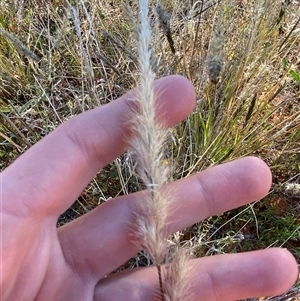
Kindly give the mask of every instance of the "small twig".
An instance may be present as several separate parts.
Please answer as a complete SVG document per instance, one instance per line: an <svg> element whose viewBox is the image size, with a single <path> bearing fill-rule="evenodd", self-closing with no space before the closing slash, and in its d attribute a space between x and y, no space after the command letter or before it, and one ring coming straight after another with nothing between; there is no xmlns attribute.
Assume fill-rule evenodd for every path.
<svg viewBox="0 0 300 301"><path fill-rule="evenodd" d="M72 6L71 9L71 13L72 17L75 27L77 38L78 36L81 52L81 54L84 62L84 66L86 71L91 78L94 78L94 75L93 70L84 47L83 41L80 28L80 23L78 13L75 7Z"/></svg>
<svg viewBox="0 0 300 301"><path fill-rule="evenodd" d="M293 27L290 31L286 38L284 40L281 44L279 48L280 51L281 49L291 35L298 25L298 24L300 21L300 16L297 21Z"/></svg>
<svg viewBox="0 0 300 301"><path fill-rule="evenodd" d="M207 7L202 9L202 8L201 6L201 11L197 13L193 16L193 18L198 17L196 16L200 15L214 6L220 3L222 1L220 0L217 1L213 3Z"/></svg>

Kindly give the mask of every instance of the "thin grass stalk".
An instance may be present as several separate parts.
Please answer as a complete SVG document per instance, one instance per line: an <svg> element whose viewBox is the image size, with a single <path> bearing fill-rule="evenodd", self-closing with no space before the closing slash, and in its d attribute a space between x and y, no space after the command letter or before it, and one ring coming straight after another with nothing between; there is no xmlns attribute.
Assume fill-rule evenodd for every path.
<svg viewBox="0 0 300 301"><path fill-rule="evenodd" d="M82 37L80 27L80 23L78 13L75 7L73 6L71 6L71 13L75 27L77 36L78 38L81 51L81 54L83 59L85 71L86 71L90 78L94 78L94 75L93 70L89 61L87 53L86 53Z"/></svg>

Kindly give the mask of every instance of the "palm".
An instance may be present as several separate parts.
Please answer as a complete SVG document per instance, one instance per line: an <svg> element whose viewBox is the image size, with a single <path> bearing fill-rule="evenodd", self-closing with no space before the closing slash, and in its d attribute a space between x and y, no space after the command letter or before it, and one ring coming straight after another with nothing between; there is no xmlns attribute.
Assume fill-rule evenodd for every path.
<svg viewBox="0 0 300 301"><path fill-rule="evenodd" d="M2 280L2 284L5 289L4 292L3 300L58 300L56 297L57 292L62 291L62 283L65 290L69 285L74 287L72 290L66 290L67 294L75 293L75 289L80 287L73 284L76 282L75 274L71 267L67 264L63 255L54 225L50 226L50 221L42 222L34 221L30 218L26 221L21 217L13 220L14 225L20 224L20 227L15 227L14 231L8 234L16 239L14 242L8 243L2 254L4 276ZM68 300L67 296L64 297L59 300ZM80 300L88 300L85 297ZM79 296L79 290L76 295Z"/></svg>
<svg viewBox="0 0 300 301"><path fill-rule="evenodd" d="M1 209L2 227L1 294L2 300L100 300L154 300L158 282L154 269L128 271L105 277L137 252L139 248L133 241L130 225L134 204L138 199L138 194L120 197L110 201L78 219L56 230L56 218L70 206L93 177L96 172L111 161L126 149L126 138L131 135L130 129L125 127L126 120L122 119L130 109L126 95L120 99L98 109L80 115L62 126L33 147L2 173L2 205ZM274 249L244 254L219 256L193 261L191 273L192 290L197 299L210 300L233 300L259 295L278 294L287 289L296 278L297 266L292 256L286 250ZM246 158L234 162L212 168L187 179L171 184L175 203L178 209L170 217L169 234L209 216L250 202L263 196L269 188L271 177L268 168L259 160L252 158ZM157 114L169 113L163 117L169 126L183 119L190 111L194 103L194 92L189 83L180 77L170 77L161 80L156 84L165 86L159 101L165 100ZM257 283L256 276L261 277L264 282ZM170 84L173 89L166 89Z"/></svg>

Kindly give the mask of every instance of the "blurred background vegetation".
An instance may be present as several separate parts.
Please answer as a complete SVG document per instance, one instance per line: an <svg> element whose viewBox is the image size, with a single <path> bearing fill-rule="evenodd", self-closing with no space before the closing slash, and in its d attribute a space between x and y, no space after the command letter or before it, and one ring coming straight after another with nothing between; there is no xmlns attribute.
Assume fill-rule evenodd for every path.
<svg viewBox="0 0 300 301"><path fill-rule="evenodd" d="M171 74L181 74L193 82L197 95L197 106L188 119L170 131L168 162L173 168L173 179L186 177L211 166L249 155L260 156L270 167L273 174L273 186L267 197L253 204L208 219L176 234L173 239L192 247L196 256L245 251L276 246L286 247L294 254L300 264L300 141L300 1L246 1L221 0L217 1L166 0L157 5L158 1L151 1L153 29L153 67L158 78ZM10 1L0 0L0 169L2 170L27 149L62 123L80 113L113 100L135 86L138 73L136 43L138 7L136 1L105 0L75 1L44 0ZM135 191L138 186L133 176L130 155L124 154L98 173L73 206L63 214L58 222L59 226L85 213L113 197ZM125 268L133 268L138 260L128 262ZM297 292L295 288L289 293L294 296Z"/></svg>

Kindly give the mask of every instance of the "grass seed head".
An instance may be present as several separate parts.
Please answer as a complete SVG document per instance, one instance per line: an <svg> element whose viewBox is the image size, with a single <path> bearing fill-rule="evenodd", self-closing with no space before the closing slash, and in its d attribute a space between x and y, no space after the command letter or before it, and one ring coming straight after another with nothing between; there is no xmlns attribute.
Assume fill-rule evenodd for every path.
<svg viewBox="0 0 300 301"><path fill-rule="evenodd" d="M220 76L223 64L223 55L224 35L222 29L218 29L214 30L210 41L209 50L207 59L206 64L208 70L209 78L212 83L217 84L220 78Z"/></svg>

